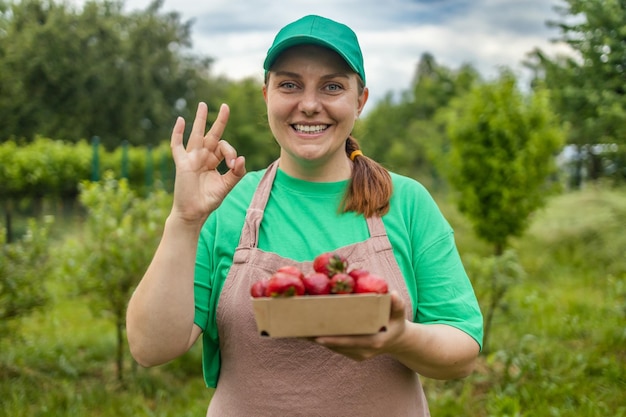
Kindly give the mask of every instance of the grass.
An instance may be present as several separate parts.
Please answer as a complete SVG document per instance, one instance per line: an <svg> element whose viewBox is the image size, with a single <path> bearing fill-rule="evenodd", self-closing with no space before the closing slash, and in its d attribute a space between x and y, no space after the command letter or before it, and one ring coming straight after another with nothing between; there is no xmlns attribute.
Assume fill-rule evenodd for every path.
<svg viewBox="0 0 626 417"><path fill-rule="evenodd" d="M621 190L591 189L554 197L544 210L536 214L527 233L513 245L526 272L526 278L509 289L503 308L497 312L492 335L490 353L482 356L476 373L465 380L448 382L425 381L434 416L626 416L626 289L626 194ZM464 234L459 241L462 254L470 253L470 247L484 253L484 247Z"/></svg>
<svg viewBox="0 0 626 417"><path fill-rule="evenodd" d="M52 306L20 320L18 334L0 344L0 416L14 417L65 416L69 417L98 416L106 417L131 416L204 416L212 392L204 386L201 373L200 345L195 347L183 357L159 368L145 369L132 364L128 356L124 381L120 382L117 377L114 360L116 342L114 324L106 317L93 315L88 296L77 294L71 278L57 278L46 283L52 296Z"/></svg>
<svg viewBox="0 0 626 417"><path fill-rule="evenodd" d="M461 381L423 380L433 416L441 417L534 416L626 417L626 272L626 193L621 190L589 188L582 191L553 197L545 209L536 214L527 233L512 244L526 273L526 278L510 287L503 306L496 314L488 353L481 355L476 373ZM212 394L202 382L199 343L186 355L165 366L149 369L136 368L127 357L125 384L119 383L115 376L114 357L114 327L108 318L94 315L89 307L89 296L76 293L71 277L44 279L53 297L51 307L20 320L18 333L0 344L0 416L203 416ZM468 224L452 207L444 204L443 208L455 228L462 256L490 254L489 248L474 237Z"/></svg>

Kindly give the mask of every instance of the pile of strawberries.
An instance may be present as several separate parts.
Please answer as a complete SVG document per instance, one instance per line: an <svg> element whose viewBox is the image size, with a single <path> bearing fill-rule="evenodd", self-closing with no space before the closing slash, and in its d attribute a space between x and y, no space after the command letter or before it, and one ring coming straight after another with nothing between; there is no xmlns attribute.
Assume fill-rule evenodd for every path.
<svg viewBox="0 0 626 417"><path fill-rule="evenodd" d="M388 292L388 286L384 279L370 273L366 269L358 268L348 271L348 262L346 258L334 252L328 252L317 256L313 262L313 272L305 275L298 267L290 265L279 268L271 277L255 282L251 288L251 297L284 297L308 295L353 294L373 293L384 294Z"/></svg>

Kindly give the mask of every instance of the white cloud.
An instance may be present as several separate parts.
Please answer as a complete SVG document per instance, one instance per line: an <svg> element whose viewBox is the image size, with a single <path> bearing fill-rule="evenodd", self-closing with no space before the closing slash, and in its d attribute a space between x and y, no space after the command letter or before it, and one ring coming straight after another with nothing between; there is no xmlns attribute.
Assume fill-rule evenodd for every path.
<svg viewBox="0 0 626 417"><path fill-rule="evenodd" d="M275 0L214 0L206 3L194 0L165 0L163 10L180 12L184 20L193 19L192 33L195 52L215 58L214 73L237 79L249 76L262 78L262 61L275 33L285 24L306 14L320 14L347 24L353 28L359 37L363 49L371 103L375 102L391 91L396 92L409 88L418 60L423 53L428 52L441 64L454 68L469 62L487 78L496 75L499 67L506 66L517 72L521 71L521 62L527 53L538 47L547 51L556 50L549 40L558 34L546 26L546 20L558 18L553 9L554 4L562 4L562 0L388 0L384 2L379 0L293 0L286 2ZM126 0L126 10L145 9L151 0ZM73 0L79 3L85 0Z"/></svg>

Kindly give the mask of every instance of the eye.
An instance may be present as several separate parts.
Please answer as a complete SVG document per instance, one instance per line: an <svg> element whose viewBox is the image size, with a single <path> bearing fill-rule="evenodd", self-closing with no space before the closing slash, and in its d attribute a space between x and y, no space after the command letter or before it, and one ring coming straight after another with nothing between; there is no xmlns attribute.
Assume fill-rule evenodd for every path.
<svg viewBox="0 0 626 417"><path fill-rule="evenodd" d="M338 92L342 90L343 88L344 87L340 84L336 83L330 83L325 86L325 89L330 92Z"/></svg>
<svg viewBox="0 0 626 417"><path fill-rule="evenodd" d="M279 84L279 87L284 89L291 90L296 89L297 87L297 85L293 82L287 81Z"/></svg>

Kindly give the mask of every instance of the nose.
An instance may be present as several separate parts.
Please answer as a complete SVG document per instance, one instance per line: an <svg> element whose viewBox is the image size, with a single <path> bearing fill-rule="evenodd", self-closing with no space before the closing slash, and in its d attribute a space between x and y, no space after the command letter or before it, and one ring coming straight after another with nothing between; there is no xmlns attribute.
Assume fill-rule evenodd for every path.
<svg viewBox="0 0 626 417"><path fill-rule="evenodd" d="M298 106L298 109L307 116L311 116L316 114L321 111L321 102L316 90L312 88L304 90L301 96L301 99Z"/></svg>

